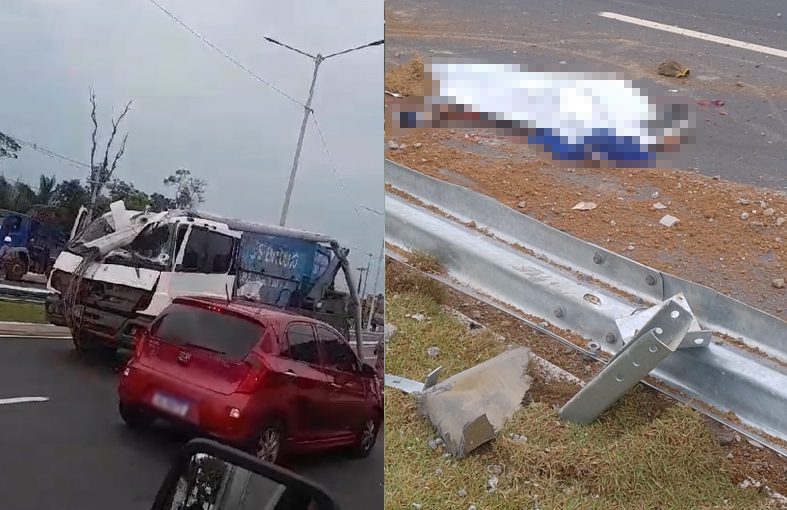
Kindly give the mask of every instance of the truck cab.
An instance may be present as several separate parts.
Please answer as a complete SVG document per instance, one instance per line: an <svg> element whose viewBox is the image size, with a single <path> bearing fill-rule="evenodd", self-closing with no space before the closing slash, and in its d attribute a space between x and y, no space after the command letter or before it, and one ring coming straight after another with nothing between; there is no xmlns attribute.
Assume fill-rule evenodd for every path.
<svg viewBox="0 0 787 510"><path fill-rule="evenodd" d="M46 313L50 323L70 327L77 349L132 347L134 329L148 324L178 296L196 296L224 299L246 299L290 310L328 322L347 336L352 322L361 323L354 315L359 309L346 257L349 251L327 236L193 211L142 212L125 210L121 202L115 202L108 213L87 224L78 217L69 246L56 259L48 284L50 292L46 305ZM344 272L348 289L345 293L334 285L339 271Z"/></svg>

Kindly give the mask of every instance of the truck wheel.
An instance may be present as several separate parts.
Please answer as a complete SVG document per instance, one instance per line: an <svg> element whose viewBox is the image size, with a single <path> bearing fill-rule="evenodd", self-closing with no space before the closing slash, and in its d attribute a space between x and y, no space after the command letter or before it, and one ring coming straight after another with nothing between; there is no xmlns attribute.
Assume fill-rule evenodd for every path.
<svg viewBox="0 0 787 510"><path fill-rule="evenodd" d="M27 272L27 267L23 260L19 259L15 259L6 263L6 279L10 281L20 281Z"/></svg>

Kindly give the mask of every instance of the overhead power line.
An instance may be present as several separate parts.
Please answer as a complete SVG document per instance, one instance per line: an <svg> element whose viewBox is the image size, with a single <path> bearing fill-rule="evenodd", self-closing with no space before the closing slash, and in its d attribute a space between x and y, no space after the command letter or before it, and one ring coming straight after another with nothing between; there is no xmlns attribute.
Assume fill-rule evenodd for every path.
<svg viewBox="0 0 787 510"><path fill-rule="evenodd" d="M366 221L361 214L358 206L345 185L343 178L335 164L332 156L316 116L315 112L313 112L311 117L314 123L331 168L333 172L336 176L341 187L354 210L366 227L371 230L372 228ZM377 214L382 215L383 213L362 205L363 208Z"/></svg>
<svg viewBox="0 0 787 510"><path fill-rule="evenodd" d="M4 131L5 135L14 140L19 144L49 157L60 160L73 166L91 169L90 168L90 164L69 157L56 152L41 145L24 139Z"/></svg>
<svg viewBox="0 0 787 510"><path fill-rule="evenodd" d="M218 53L223 57L248 74L260 82L266 85L282 96L302 107L306 106L301 102L289 95L273 84L260 76L244 65L192 28L155 0L147 0L152 4L198 39Z"/></svg>

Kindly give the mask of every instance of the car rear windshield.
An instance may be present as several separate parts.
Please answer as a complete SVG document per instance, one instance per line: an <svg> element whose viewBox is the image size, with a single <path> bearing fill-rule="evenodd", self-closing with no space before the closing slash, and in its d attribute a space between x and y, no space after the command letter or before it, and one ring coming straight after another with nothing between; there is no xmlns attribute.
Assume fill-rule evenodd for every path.
<svg viewBox="0 0 787 510"><path fill-rule="evenodd" d="M173 304L167 310L164 315L155 325L152 332L154 336L165 342L178 345L195 347L219 353L226 359L237 361L242 360L262 337L264 329L259 323L235 315L184 304Z"/></svg>

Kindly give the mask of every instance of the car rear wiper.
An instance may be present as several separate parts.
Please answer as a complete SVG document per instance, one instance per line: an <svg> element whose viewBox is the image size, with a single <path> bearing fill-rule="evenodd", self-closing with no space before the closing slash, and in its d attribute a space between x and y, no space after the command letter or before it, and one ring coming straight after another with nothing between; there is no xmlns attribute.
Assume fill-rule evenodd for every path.
<svg viewBox="0 0 787 510"><path fill-rule="evenodd" d="M218 354L225 355L226 355L226 352L225 352L205 346L193 343L185 343L181 345L188 347L192 347L203 350Z"/></svg>

